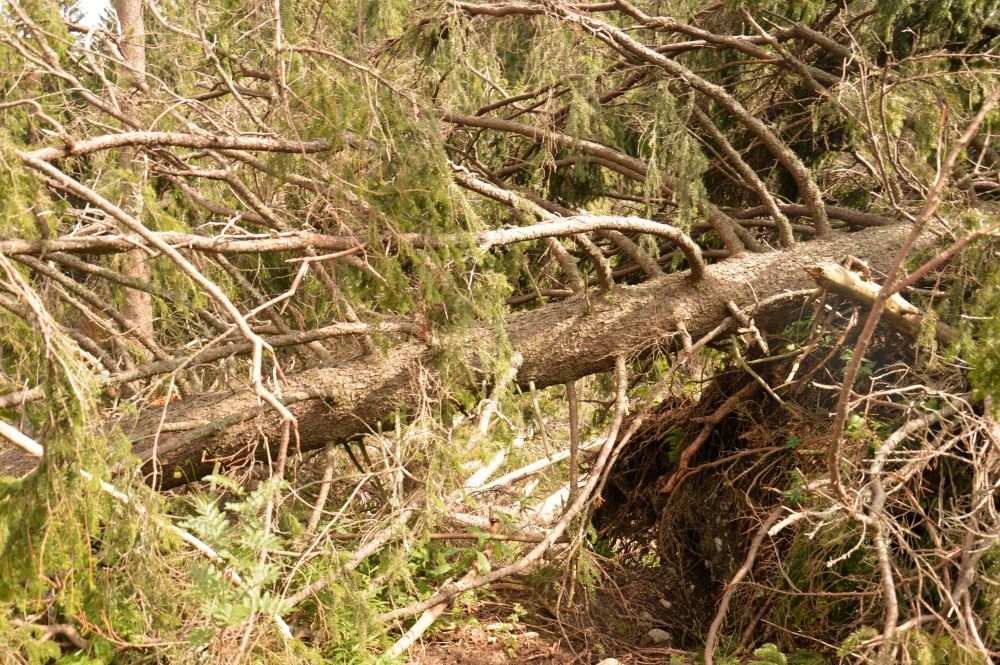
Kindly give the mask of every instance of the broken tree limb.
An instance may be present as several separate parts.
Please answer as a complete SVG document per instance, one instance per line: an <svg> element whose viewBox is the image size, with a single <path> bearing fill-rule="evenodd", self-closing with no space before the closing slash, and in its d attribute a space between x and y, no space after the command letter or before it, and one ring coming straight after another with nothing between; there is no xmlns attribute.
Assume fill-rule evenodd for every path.
<svg viewBox="0 0 1000 665"><path fill-rule="evenodd" d="M571 450L567 449L552 454L521 467L474 489L469 493L477 494L508 487L524 479L534 475L555 464L570 458ZM577 453L583 453L598 450L604 445L604 438L596 439L579 446Z"/></svg>
<svg viewBox="0 0 1000 665"><path fill-rule="evenodd" d="M307 249L333 250L349 250L362 247L356 238L345 236L335 236L306 232L260 235L228 236L210 236L173 232L150 232L151 236L175 248L223 254L255 254L265 252L283 252ZM59 252L73 254L98 255L126 252L144 246L143 238L136 234L117 234L113 235L68 236L59 238L31 240L14 238L10 239L0 239L0 252L9 255L31 255L44 256L50 253Z"/></svg>
<svg viewBox="0 0 1000 665"><path fill-rule="evenodd" d="M774 525L781 513L781 506L775 507L761 525L754 537L744 561L731 580L727 585L716 614L709 629L704 650L704 662L708 665L714 664L714 654L719 631L725 619L732 596L738 585L751 571L758 552L770 528Z"/></svg>
<svg viewBox="0 0 1000 665"><path fill-rule="evenodd" d="M703 280L693 284L686 273L674 273L633 286L617 287L605 295L588 294L508 316L506 334L515 350L525 357L516 379L520 385L550 386L612 369L617 353L631 357L657 349L671 351L675 340L667 334L681 322L693 337L701 337L729 316L728 301L751 313L758 328L781 325L797 310L798 301L779 298L782 294L814 287L804 268L854 255L877 270L886 268L910 231L908 224L866 229L797 244L789 249L761 254L748 253L706 267ZM329 440L345 440L372 431L383 419L416 403L420 393L418 371L433 371L435 349L417 339L395 343L384 353L288 375L282 390L283 402L297 419L301 451L322 448ZM267 452L266 443L279 441L282 418L272 409L261 405L252 387L184 399L147 410L122 425L139 456L148 464L152 455L154 437L164 421L170 429L159 432L157 462L164 473L162 487L178 486L211 472L216 461L241 461ZM464 360L474 367L485 341L496 338L496 331L484 325L444 339L441 346L458 350ZM21 474L33 468L33 462L13 451L0 450L0 474ZM919 247L930 247L937 240L928 232L920 237Z"/></svg>
<svg viewBox="0 0 1000 665"><path fill-rule="evenodd" d="M425 610L415 623L386 651L385 656L390 659L398 658L410 648L443 613L450 603L450 600L444 600L433 607ZM463 583L472 580L479 572L478 565L474 563L462 579Z"/></svg>
<svg viewBox="0 0 1000 665"><path fill-rule="evenodd" d="M0 437L12 444L21 451L30 456L38 458L42 457L44 453L43 447L35 441L4 421L0 419Z"/></svg>
<svg viewBox="0 0 1000 665"><path fill-rule="evenodd" d="M815 280L817 284L828 291L859 303L868 308L872 306L881 287L879 284L865 279L862 274L835 263L825 262L806 267L805 272ZM927 313L907 301L898 294L894 294L887 301L883 315L883 320L896 330L914 338L919 336L924 326L934 323L936 340L942 344L949 344L956 339L956 332L948 325L930 318Z"/></svg>

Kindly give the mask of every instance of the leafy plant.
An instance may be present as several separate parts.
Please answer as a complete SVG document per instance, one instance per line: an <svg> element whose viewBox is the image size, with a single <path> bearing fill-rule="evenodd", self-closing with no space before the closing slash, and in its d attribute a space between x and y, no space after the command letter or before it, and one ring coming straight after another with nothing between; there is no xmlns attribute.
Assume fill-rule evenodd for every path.
<svg viewBox="0 0 1000 665"><path fill-rule="evenodd" d="M224 510L219 508L217 498L206 496L195 498L195 514L182 522L182 526L214 548L221 558L219 562L193 564L192 570L195 586L190 593L206 617L219 626L238 626L254 614L280 615L285 609L280 597L270 587L280 578L282 570L268 555L282 544L270 527L267 514L279 490L286 486L283 480L269 479L262 482L248 494L241 485L225 477L213 476L209 481L224 486L241 499L226 503ZM212 635L211 631L200 631L191 638L194 644L206 642ZM243 582L234 585L234 574Z"/></svg>
<svg viewBox="0 0 1000 665"><path fill-rule="evenodd" d="M774 643L767 643L753 651L754 660L750 661L750 665L788 665L788 659L779 649Z"/></svg>

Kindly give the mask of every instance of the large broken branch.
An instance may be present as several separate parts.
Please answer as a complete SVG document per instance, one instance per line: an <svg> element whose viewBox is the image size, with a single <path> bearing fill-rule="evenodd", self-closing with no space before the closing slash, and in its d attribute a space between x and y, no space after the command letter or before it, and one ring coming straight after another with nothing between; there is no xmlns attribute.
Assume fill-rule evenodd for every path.
<svg viewBox="0 0 1000 665"><path fill-rule="evenodd" d="M136 131L114 134L78 141L63 147L49 147L39 149L27 154L32 158L43 161L51 161L68 157L85 155L95 152L130 146L152 147L159 146L170 146L200 149L225 149L296 153L306 154L331 150L333 146L330 142L322 139L305 141L290 141L269 137L210 135L196 135L177 132Z"/></svg>
<svg viewBox="0 0 1000 665"><path fill-rule="evenodd" d="M516 380L523 385L551 386L610 369L618 353L631 357L656 348L670 350L678 324L683 324L691 336L700 337L729 315L728 301L751 313L759 327L783 323L794 304L773 297L814 286L804 269L822 262L837 262L849 254L867 262L874 270L885 269L910 231L908 225L894 225L802 243L790 249L763 254L746 254L706 267L703 280L694 284L685 273L674 273L637 285L617 288L603 295L581 296L509 317L506 330L509 341L525 358ZM418 341L402 341L380 356L360 358L331 367L312 368L288 377L282 388L283 402L297 419L300 450L322 448L329 440L345 440L367 432L396 411L415 404L420 393L417 378L419 370L434 372L434 348ZM239 461L266 453L268 442L279 442L282 420L273 410L261 405L253 390L248 388L177 401L145 411L134 421L123 424L139 456L148 464L155 451L164 486L176 486L209 473L217 461ZM495 339L495 331L483 325L444 341L444 345L464 356L465 361L475 366L484 339ZM33 461L12 450L0 452L0 472L21 474L33 467ZM918 242L923 248L934 243L934 236L926 233ZM755 304L771 300L776 304L755 311Z"/></svg>
<svg viewBox="0 0 1000 665"><path fill-rule="evenodd" d="M172 232L156 232L155 237L175 248L195 250L223 254L241 254L291 251L307 249L330 250L347 250L361 247L360 240L351 237L326 235L317 233L303 232L250 236L209 236ZM9 255L43 255L56 252L96 255L126 252L144 245L143 238L135 234L125 235L105 235L71 236L49 239L30 240L22 239L0 239L0 252Z"/></svg>
<svg viewBox="0 0 1000 665"><path fill-rule="evenodd" d="M806 271L822 288L871 308L881 288L879 284L864 278L862 274L835 263L824 263L806 267ZM928 314L904 299L899 294L895 294L888 299L882 316L884 321L893 328L913 338L918 337L925 325L929 325L933 320ZM956 340L956 331L946 324L937 320L933 321L937 341L943 344L948 344Z"/></svg>

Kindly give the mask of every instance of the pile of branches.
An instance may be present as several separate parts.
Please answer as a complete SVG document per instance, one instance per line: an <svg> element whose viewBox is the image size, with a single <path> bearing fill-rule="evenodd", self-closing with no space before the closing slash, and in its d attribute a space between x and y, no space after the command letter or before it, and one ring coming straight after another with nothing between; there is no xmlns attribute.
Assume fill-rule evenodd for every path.
<svg viewBox="0 0 1000 665"><path fill-rule="evenodd" d="M991 654L976 585L994 543L992 366L997 334L986 319L995 277L984 267L959 298L977 299L979 310L944 303L934 275L998 230L989 213L1000 165L990 141L997 99L992 2L972 2L961 11L855 3L755 3L753 9L621 2L267 3L248 11L225 4L120 0L106 19L90 26L53 3L9 1L0 10L3 89L0 141L0 471L11 478L0 487L0 616L11 620L0 636L14 653L52 657L52 637L94 655L174 648L177 656L245 660L307 648L401 655L458 595L534 569L548 554L559 564L577 559L595 506L614 491L614 467L684 395L695 424L674 437L679 457L636 485L668 497L698 481L697 466L740 460L698 458L743 401L786 403L780 378L753 370L775 352L768 334L803 316L802 304L825 288L862 305L837 332L820 322L798 356L809 366L824 334L839 336L843 365L820 359L829 401L797 402L800 410L828 409L832 417L814 431L825 457L793 513L776 509L764 517L706 632L709 663L733 592L751 569L765 536L849 526L874 557L883 604L879 634L844 647L853 656L910 654L900 636L933 622L963 649ZM882 320L908 339L935 340L972 365L953 386L911 390L908 374L858 387ZM881 402L905 403L911 418L864 455L856 445L857 419ZM929 513L920 484L946 463L960 465L964 499ZM171 578L190 603L177 610L146 570ZM935 545L914 545L915 514ZM713 379L713 372L730 365L740 380ZM137 616L121 608L132 597L143 599Z"/></svg>
<svg viewBox="0 0 1000 665"><path fill-rule="evenodd" d="M934 351L885 327L878 332L851 395L851 412L838 462L846 490L843 498L834 492L827 463L829 419L837 408L839 379L848 365L864 313L858 306L831 294L816 299L808 328L796 325L768 340L786 351L766 353L751 346L738 364L712 372L696 399L680 394L658 406L613 471L594 525L636 561L648 560L650 543L659 559L657 593L670 609L659 617L689 647L704 644L707 663L725 634L737 635L740 650L772 642L789 651L823 652L823 645L841 645L841 652L865 663L882 651L891 662L916 662L960 645L986 653L995 637L989 620L996 597L987 585L976 588L973 578L993 579L998 513L993 494L1000 478L995 458L1000 432L990 404L973 400L963 368L944 362Z"/></svg>

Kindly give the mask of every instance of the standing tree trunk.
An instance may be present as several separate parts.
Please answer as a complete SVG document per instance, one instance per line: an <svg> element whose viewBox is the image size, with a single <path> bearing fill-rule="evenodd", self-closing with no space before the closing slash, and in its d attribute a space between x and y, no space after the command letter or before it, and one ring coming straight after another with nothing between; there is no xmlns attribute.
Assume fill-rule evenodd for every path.
<svg viewBox="0 0 1000 665"><path fill-rule="evenodd" d="M139 105L135 98L145 87L146 59L142 0L115 0L115 9L120 28L121 46L125 66L120 74L119 81L128 96L122 100L123 110L132 115L138 115ZM137 219L142 219L144 204L145 167L141 161L142 152L135 150L125 150L121 156L121 166L132 173L133 179L124 189L123 208ZM123 314L134 326L134 333L150 338L153 332L152 296L146 292L129 288L123 288ZM150 273L147 254L140 250L134 250L123 255L121 270L124 274L144 282L149 281Z"/></svg>

